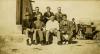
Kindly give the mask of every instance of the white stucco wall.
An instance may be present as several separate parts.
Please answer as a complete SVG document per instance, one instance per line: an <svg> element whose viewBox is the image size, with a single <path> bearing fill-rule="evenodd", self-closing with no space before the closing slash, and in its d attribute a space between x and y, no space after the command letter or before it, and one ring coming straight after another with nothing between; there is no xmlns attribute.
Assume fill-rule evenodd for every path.
<svg viewBox="0 0 100 54"><path fill-rule="evenodd" d="M9 33L14 33L16 30L16 0L0 0L0 35L2 33L6 33L4 34Z"/></svg>

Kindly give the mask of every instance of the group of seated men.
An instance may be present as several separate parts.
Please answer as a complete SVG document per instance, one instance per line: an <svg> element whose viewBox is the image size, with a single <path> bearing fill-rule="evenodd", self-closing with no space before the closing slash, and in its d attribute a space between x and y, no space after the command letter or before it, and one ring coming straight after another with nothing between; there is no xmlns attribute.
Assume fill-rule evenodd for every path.
<svg viewBox="0 0 100 54"><path fill-rule="evenodd" d="M46 7L47 10L44 14L43 16L42 14L39 10L39 7L36 7L35 10L35 12L33 12L33 17L29 23L29 18L26 17L23 21L23 26L22 24L23 32L24 33L30 38L31 42L31 44L43 44L47 45L52 43L52 36L56 36L57 38L57 43L58 45L62 45L64 41L65 43L68 42L70 44L72 40L73 37L75 37L76 29L76 25L75 20L76 19L72 18L72 21L67 20L67 15L62 13L61 11L61 7L59 7L57 8L58 12L55 14L49 10L51 10L51 8L50 7ZM68 39L66 39L62 36L64 35L68 34L66 35L68 35ZM39 40L36 38L39 37ZM27 43L29 40L28 38ZM32 28L29 28L30 27Z"/></svg>

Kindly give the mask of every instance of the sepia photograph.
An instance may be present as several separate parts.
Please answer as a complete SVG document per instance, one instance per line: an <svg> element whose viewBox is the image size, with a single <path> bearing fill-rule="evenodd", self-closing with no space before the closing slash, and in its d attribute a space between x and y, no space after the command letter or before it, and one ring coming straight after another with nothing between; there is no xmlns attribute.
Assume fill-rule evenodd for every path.
<svg viewBox="0 0 100 54"><path fill-rule="evenodd" d="M0 54L100 54L100 0L0 0Z"/></svg>

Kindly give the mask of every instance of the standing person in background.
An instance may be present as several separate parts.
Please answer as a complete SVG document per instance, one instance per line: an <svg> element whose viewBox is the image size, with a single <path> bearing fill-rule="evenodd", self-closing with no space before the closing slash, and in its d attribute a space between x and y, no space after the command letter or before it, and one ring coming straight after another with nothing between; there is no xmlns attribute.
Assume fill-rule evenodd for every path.
<svg viewBox="0 0 100 54"><path fill-rule="evenodd" d="M39 11L39 7L35 7L35 12L33 12L33 19L31 20L35 21L37 17L37 15L41 15L42 17L42 13Z"/></svg>
<svg viewBox="0 0 100 54"><path fill-rule="evenodd" d="M39 36L39 40L40 38L39 43L42 44L43 44L43 30L42 32L44 25L44 24L41 20L41 14L39 14L38 16L37 14L37 19L38 20L34 21L33 25L34 29L33 39L33 43L36 44L37 44L37 40L36 39L38 33Z"/></svg>
<svg viewBox="0 0 100 54"><path fill-rule="evenodd" d="M62 7L59 7L57 8L58 12L54 15L56 16L56 20L60 23L60 22L62 19L63 13L62 15L61 8Z"/></svg>
<svg viewBox="0 0 100 54"><path fill-rule="evenodd" d="M95 32L96 28L96 27L93 22L91 22L92 32Z"/></svg>
<svg viewBox="0 0 100 54"><path fill-rule="evenodd" d="M82 30L83 32L83 28L81 23L80 23L76 26L78 26L78 28L77 32L79 36L78 38L80 38L78 39L84 38L83 35Z"/></svg>
<svg viewBox="0 0 100 54"><path fill-rule="evenodd" d="M96 34L99 32L96 30L96 25L95 27L94 22L91 22L92 33L92 37L94 38L91 39L96 39L97 38Z"/></svg>
<svg viewBox="0 0 100 54"><path fill-rule="evenodd" d="M47 21L46 26L46 43L48 46L49 42L49 37L51 33L55 34L56 36L57 34L58 44L61 44L61 40L60 36L59 25L58 21L55 20L55 16L54 15L49 18L51 19Z"/></svg>
<svg viewBox="0 0 100 54"><path fill-rule="evenodd" d="M76 40L76 36L77 32L76 34L77 30L77 26L75 22L75 18L72 18L72 21L70 22L71 34L69 38L69 44L71 43L73 36Z"/></svg>
<svg viewBox="0 0 100 54"><path fill-rule="evenodd" d="M43 20L45 24L48 20L49 20L52 15L55 15L53 14L55 13L51 12L51 8L49 6L45 8L48 10L44 13L44 19Z"/></svg>

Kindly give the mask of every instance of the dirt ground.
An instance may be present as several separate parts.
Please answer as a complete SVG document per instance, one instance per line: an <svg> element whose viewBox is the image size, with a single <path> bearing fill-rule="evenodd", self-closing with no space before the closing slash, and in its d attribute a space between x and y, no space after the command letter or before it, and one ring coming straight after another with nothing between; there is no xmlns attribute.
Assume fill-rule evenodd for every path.
<svg viewBox="0 0 100 54"><path fill-rule="evenodd" d="M100 54L100 40L74 40L75 43L71 44L61 45L57 45L57 40L56 42L57 38L55 37L54 36L53 44L49 45L45 45L41 46L40 44L36 45L32 45L30 46L26 45L26 42L22 40L24 39L19 38L17 39L18 38L13 37L16 38L14 40L16 39L17 41L18 42L14 41L13 40L12 42L13 38L10 38L6 37L6 36L5 34L5 36L1 37L0 42L0 54ZM1 38L4 38L5 37L7 38L5 38L4 40ZM6 40L9 39L11 40ZM17 35L16 37L18 37Z"/></svg>

